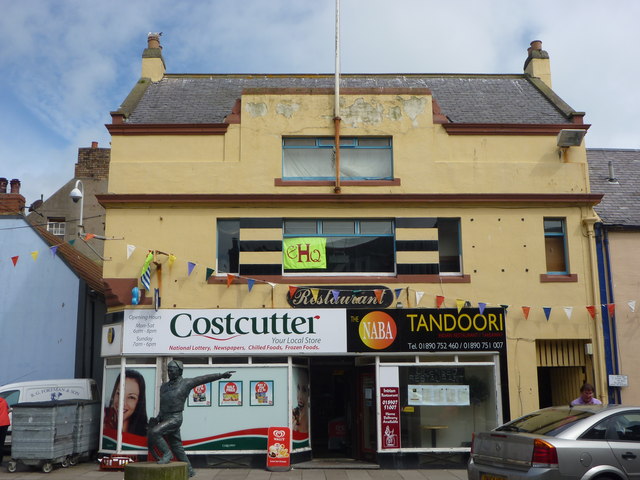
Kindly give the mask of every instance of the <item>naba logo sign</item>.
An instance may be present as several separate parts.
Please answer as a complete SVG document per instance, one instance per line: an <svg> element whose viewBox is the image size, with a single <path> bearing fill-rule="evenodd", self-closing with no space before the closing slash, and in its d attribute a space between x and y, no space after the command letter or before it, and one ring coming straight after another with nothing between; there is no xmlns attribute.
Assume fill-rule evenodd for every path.
<svg viewBox="0 0 640 480"><path fill-rule="evenodd" d="M396 338L397 334L397 328L395 320L391 316L384 312L380 311L374 311L365 315L360 322L359 327L359 335L362 342L369 348L377 350L383 350L392 344Z"/></svg>

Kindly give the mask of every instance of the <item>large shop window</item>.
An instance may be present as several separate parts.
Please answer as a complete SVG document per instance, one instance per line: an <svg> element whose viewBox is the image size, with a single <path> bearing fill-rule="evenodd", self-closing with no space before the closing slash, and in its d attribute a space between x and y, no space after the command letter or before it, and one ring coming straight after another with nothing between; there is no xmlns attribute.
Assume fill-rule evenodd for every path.
<svg viewBox="0 0 640 480"><path fill-rule="evenodd" d="M394 225L391 219L368 219L364 220L342 219L327 219L323 220L305 219L296 219L284 221L283 267L284 272L293 274L308 273L320 274L325 273L370 273L393 274L395 270L394 237Z"/></svg>
<svg viewBox="0 0 640 480"><path fill-rule="evenodd" d="M462 366L408 366L399 368L401 414L401 444L403 448L458 448L469 447L473 432L494 429L497 425L496 413L497 409L495 369L495 365L466 365Z"/></svg>
<svg viewBox="0 0 640 480"><path fill-rule="evenodd" d="M342 137L340 141L340 178L347 180L389 180L393 178L392 157L392 146L390 137ZM332 180L336 179L335 164L335 138L283 137L283 172L282 176L284 180Z"/></svg>
<svg viewBox="0 0 640 480"><path fill-rule="evenodd" d="M553 275L566 275L568 272L568 264L566 250L566 223L564 218L553 218L545 217L544 222L545 248L547 273Z"/></svg>

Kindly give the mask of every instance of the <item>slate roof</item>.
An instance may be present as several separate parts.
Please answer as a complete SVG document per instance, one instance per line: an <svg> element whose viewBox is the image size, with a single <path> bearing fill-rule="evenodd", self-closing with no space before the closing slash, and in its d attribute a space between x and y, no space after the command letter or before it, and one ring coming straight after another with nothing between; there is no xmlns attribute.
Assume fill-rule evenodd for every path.
<svg viewBox="0 0 640 480"><path fill-rule="evenodd" d="M341 76L340 88L427 88L431 90L443 113L452 123L521 124L571 124L571 113L576 113L539 80L525 75L401 74L346 74ZM125 114L125 124L155 124L222 123L245 88L334 88L334 75L323 74L309 75L271 75L243 74L195 75L167 74L159 82L149 83L140 98L136 98L132 105L122 106L120 112Z"/></svg>
<svg viewBox="0 0 640 480"><path fill-rule="evenodd" d="M605 225L627 227L640 227L640 150L622 149L587 149L587 154L590 178L591 192L605 195L600 204L596 205L595 209ZM611 162L616 182L610 181L609 161Z"/></svg>

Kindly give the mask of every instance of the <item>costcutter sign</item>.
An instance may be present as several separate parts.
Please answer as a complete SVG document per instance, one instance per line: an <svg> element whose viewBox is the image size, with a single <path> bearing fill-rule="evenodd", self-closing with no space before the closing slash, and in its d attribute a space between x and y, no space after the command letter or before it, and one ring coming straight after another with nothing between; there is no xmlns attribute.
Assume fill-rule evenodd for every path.
<svg viewBox="0 0 640 480"><path fill-rule="evenodd" d="M169 354L174 355L213 354L217 355L230 354L256 355L271 354L276 355L346 353L346 309L227 309L205 310L162 310L126 310L123 325L122 354Z"/></svg>

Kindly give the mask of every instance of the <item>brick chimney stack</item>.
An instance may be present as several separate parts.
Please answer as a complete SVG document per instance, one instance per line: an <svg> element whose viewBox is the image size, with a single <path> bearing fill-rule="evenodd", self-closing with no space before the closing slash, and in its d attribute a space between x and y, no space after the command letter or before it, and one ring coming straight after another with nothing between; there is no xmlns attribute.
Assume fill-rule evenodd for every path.
<svg viewBox="0 0 640 480"><path fill-rule="evenodd" d="M148 47L143 51L142 58L142 69L141 78L148 78L153 82L157 82L161 80L165 74L166 68L162 53L162 47L160 44L160 37L163 32L155 33L150 32L148 35Z"/></svg>
<svg viewBox="0 0 640 480"><path fill-rule="evenodd" d="M9 183L6 178L2 177L0 180L0 215L22 215L26 204L25 198L20 193L21 182L17 179L12 179ZM10 185L10 192L7 194L7 186Z"/></svg>
<svg viewBox="0 0 640 480"><path fill-rule="evenodd" d="M524 72L530 76L539 78L543 82L550 88L552 88L550 64L550 61L548 53L542 49L542 41L538 40L535 40L530 43L530 47L528 49L528 56L524 65Z"/></svg>
<svg viewBox="0 0 640 480"><path fill-rule="evenodd" d="M109 169L111 148L98 148L98 142L93 141L90 148L78 148L78 160L75 166L74 178L92 178L98 180L108 179Z"/></svg>

